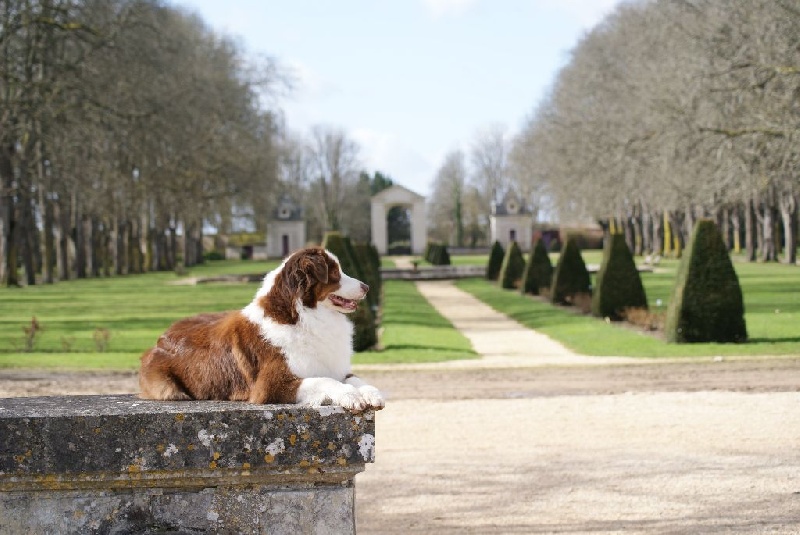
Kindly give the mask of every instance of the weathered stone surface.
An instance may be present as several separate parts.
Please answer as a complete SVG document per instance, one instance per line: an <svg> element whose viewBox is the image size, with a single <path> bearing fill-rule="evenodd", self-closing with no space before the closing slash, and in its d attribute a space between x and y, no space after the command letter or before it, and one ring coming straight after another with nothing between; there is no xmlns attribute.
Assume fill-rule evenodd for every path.
<svg viewBox="0 0 800 535"><path fill-rule="evenodd" d="M129 533L166 532L189 533L208 531L255 533L347 533L353 530L353 478L374 456L374 414L352 415L337 407L314 409L291 405L270 406L228 402L160 402L140 400L132 396L77 396L69 397L0 399L0 531L11 533Z"/></svg>

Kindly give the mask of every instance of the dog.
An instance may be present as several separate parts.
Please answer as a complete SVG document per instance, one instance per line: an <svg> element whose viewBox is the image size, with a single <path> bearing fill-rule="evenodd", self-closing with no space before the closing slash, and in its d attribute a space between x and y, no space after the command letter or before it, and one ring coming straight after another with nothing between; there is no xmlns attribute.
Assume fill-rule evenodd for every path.
<svg viewBox="0 0 800 535"><path fill-rule="evenodd" d="M241 310L202 314L175 322L141 358L140 380L141 398L160 400L221 400L244 401L256 404L277 404L294 403L313 406L336 404L352 412L384 408L385 400L379 390L356 377L351 370L353 325L345 315L354 311L369 289L366 284L345 274L337 257L323 248L311 247L294 252L277 268L266 275L252 302Z"/></svg>

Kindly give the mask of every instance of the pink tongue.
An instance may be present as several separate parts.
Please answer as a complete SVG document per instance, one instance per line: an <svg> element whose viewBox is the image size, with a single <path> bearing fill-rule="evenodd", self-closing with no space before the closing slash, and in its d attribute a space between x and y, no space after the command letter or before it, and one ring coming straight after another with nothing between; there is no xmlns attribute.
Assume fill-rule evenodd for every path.
<svg viewBox="0 0 800 535"><path fill-rule="evenodd" d="M333 298L334 303L338 306L340 306L346 308L350 308L354 305L353 301L334 295Z"/></svg>

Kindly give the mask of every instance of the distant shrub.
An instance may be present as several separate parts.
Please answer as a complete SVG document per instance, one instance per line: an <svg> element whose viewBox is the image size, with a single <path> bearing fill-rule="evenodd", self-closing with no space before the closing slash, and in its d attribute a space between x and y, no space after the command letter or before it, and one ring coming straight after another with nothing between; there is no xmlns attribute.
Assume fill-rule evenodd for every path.
<svg viewBox="0 0 800 535"><path fill-rule="evenodd" d="M380 305L381 289L382 283L380 271L380 261L378 257L375 257L371 251L375 247L367 244L354 244L353 248L364 278L363 280L370 288L367 296L373 306Z"/></svg>
<svg viewBox="0 0 800 535"><path fill-rule="evenodd" d="M501 287L507 289L515 289L520 287L522 282L522 277L525 267L525 262L521 251L516 241L512 241L506 251L499 275Z"/></svg>
<svg viewBox="0 0 800 535"><path fill-rule="evenodd" d="M575 304L578 299L583 303L586 297L591 295L591 279L575 239L569 236L562 250L553 275L550 298L551 302L558 304Z"/></svg>
<svg viewBox="0 0 800 535"><path fill-rule="evenodd" d="M623 234L610 234L604 248L602 262L596 278L592 293L592 315L600 317L606 317L616 321L623 320L623 313L626 308L647 309L648 305L644 288L632 255L627 245Z"/></svg>
<svg viewBox="0 0 800 535"><path fill-rule="evenodd" d="M225 256L223 252L217 250L213 250L204 254L204 259L207 261L211 261L224 260Z"/></svg>
<svg viewBox="0 0 800 535"><path fill-rule="evenodd" d="M495 241L492 247L487 265L485 277L488 280L496 281L498 278L505 254L504 250L499 241Z"/></svg>
<svg viewBox="0 0 800 535"><path fill-rule="evenodd" d="M450 265L451 263L450 256L446 245L435 243L429 244L429 250L426 259L433 265Z"/></svg>
<svg viewBox="0 0 800 535"><path fill-rule="evenodd" d="M549 289L552 281L553 267L543 241L544 240L538 239L531 251L522 276L523 283L520 288L521 292L535 295L539 295L542 289Z"/></svg>
<svg viewBox="0 0 800 535"><path fill-rule="evenodd" d="M356 311L348 315L354 325L353 347L355 351L364 351L376 345L377 341L377 331L373 306L370 299L364 299L359 304ZM323 239L322 246L338 257L343 271L349 275L363 281L365 277L358 263L349 239L338 232L327 232Z"/></svg>
<svg viewBox="0 0 800 535"><path fill-rule="evenodd" d="M707 342L745 342L747 338L742 291L722 236L712 220L701 220L696 225L690 242L683 252L666 317L665 334L668 341L678 343Z"/></svg>
<svg viewBox="0 0 800 535"><path fill-rule="evenodd" d="M426 247L423 254L423 257L426 261L431 262L432 254L432 250L434 245L435 244L431 242L427 242Z"/></svg>

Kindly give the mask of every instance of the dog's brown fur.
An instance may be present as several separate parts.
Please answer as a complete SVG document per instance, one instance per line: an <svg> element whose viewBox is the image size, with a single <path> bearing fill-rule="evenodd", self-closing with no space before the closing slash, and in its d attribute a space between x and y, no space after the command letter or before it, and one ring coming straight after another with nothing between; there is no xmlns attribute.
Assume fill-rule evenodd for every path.
<svg viewBox="0 0 800 535"><path fill-rule="evenodd" d="M295 403L301 379L291 372L280 349L268 343L262 336L257 325L247 319L241 311L203 314L176 322L159 339L156 346L142 355L140 377L141 397L146 399L179 400L199 399L248 401L252 403ZM338 265L320 248L312 248L288 259L269 292L258 300L258 304L273 321L285 324L294 324L299 320L294 301L301 299L305 307L312 307L338 288L340 277Z"/></svg>

